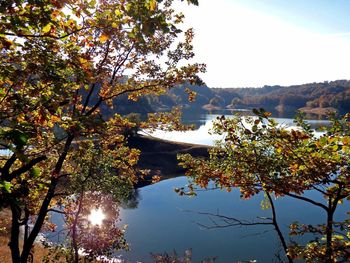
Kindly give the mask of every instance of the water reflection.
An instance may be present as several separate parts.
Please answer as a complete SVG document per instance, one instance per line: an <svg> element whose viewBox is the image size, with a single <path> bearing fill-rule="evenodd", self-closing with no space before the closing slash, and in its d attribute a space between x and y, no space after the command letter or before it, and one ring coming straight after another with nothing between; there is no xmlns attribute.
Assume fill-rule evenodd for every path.
<svg viewBox="0 0 350 263"><path fill-rule="evenodd" d="M207 111L202 109L192 108L186 108L188 109L183 109L182 114L182 121L187 124L195 124L197 128L203 124L213 116L222 116L220 115L232 116L238 114L242 116L252 116L254 115L251 110L247 109L228 109L211 111ZM269 111L272 113L272 117L278 119L288 119L292 120L296 115L296 111L289 111L285 112L279 111ZM312 114L306 114L305 117L308 121L313 122L327 122L326 116L322 115Z"/></svg>
<svg viewBox="0 0 350 263"><path fill-rule="evenodd" d="M215 141L224 139L224 135L211 134L211 130L213 127L213 121L224 114L227 118L234 117L233 113L237 113L244 116L254 116L250 111L223 112L216 114L205 114L202 112L195 112L194 111L192 115L185 111L183 117L184 123L189 124L194 124L198 127L195 130L182 132L178 131L166 132L167 131L158 130L152 133L151 135L158 138L166 140L189 143L207 145L213 145ZM329 120L307 120L311 127L311 128L315 130L316 134L320 135L323 133L319 129L330 124ZM285 117L273 117L277 122L280 125L291 128L295 128L296 127L293 119Z"/></svg>
<svg viewBox="0 0 350 263"><path fill-rule="evenodd" d="M254 220L257 216L270 217L270 210L261 210L260 205L264 197L259 195L247 201L241 200L239 191L235 190L230 193L219 191L200 192L196 198L180 197L174 192L174 188L186 185L188 180L184 177L178 177L136 190L130 194L129 199L123 202L120 213L121 225L128 225L125 238L130 245L130 252L117 252L124 258L134 262L140 261L145 262L151 262L151 253L160 253L176 251L180 253L192 247L193 255L193 261L197 263L200 259L217 257L217 262L229 262L246 261L255 259L259 262L272 262L276 261L274 254L283 251L273 229L268 226L232 228L206 229L198 225L209 225L214 222L208 217L195 212L202 212L217 213L241 219ZM194 131L182 132L167 132L157 131L154 135L163 139L192 143L212 145L214 140L223 139L217 135L209 135L208 131L212 128L212 120L221 114L205 114L201 113L197 115L192 113L186 117L186 123L198 123L198 129ZM287 198L275 200L282 228L285 233L289 232L288 225L293 221L298 221L312 225L319 223L327 216L313 206ZM293 120L285 117L274 117L280 125L293 126ZM311 126L314 130L330 122L323 120L309 120ZM342 205L337 212L337 218L344 218L348 209L347 205ZM318 200L324 200L318 196L311 192L312 197ZM184 211L195 211L190 213Z"/></svg>
<svg viewBox="0 0 350 263"><path fill-rule="evenodd" d="M218 190L199 192L198 196L194 198L179 196L174 192L174 188L186 185L187 181L186 177L177 177L140 189L141 200L137 210L121 209L122 224L129 224L126 233L126 239L130 246L130 252L119 252L123 257L133 262L151 262L151 253L160 253L176 251L180 253L191 248L193 252L193 262L198 262L203 259L217 257L216 262L221 263L243 261L255 259L259 262L276 262L275 254L283 251L272 227L268 226L222 228L210 229L203 228L198 224L207 225L213 225L212 218L196 212L218 213L243 220L257 220L257 217L270 217L270 210L262 210L260 206L264 195L258 195L249 200L241 200L239 190L234 190L230 193ZM290 198L280 198L275 201L281 227L286 235L289 231L288 225L293 221L297 221L312 225L323 221L326 215L316 207L301 201L297 201ZM341 205L337 213L337 219L346 217L349 205ZM307 195L317 200L324 201L318 192L311 192ZM301 238L297 242L304 242ZM313 238L307 235L306 239Z"/></svg>
<svg viewBox="0 0 350 263"><path fill-rule="evenodd" d="M139 189L134 189L129 193L128 197L121 201L121 205L120 206L125 209L135 209L137 208L139 203L141 199L140 192L139 194Z"/></svg>
<svg viewBox="0 0 350 263"><path fill-rule="evenodd" d="M119 215L120 211L119 205L111 195L102 194L101 192L87 191L83 193L67 197L64 203L54 209L60 213L50 213L52 223L56 224L57 228L55 233L45 232L45 239L56 244L59 244L67 248L67 256L73 257L77 257L79 253L88 259L92 259L107 255L109 255L117 249L126 249L124 237L124 229L123 225L119 224L120 219Z"/></svg>
<svg viewBox="0 0 350 263"><path fill-rule="evenodd" d="M215 214L219 214L244 220L257 220L257 217L270 217L271 210L262 210L260 205L264 198L262 195L258 195L247 201L241 200L239 191L235 190L230 193L217 190L215 191L201 192L196 198L180 197L174 192L174 188L186 185L187 181L186 177L179 177L139 189L139 193L142 198L137 209L131 210L123 209L121 213L123 222L129 225L126 235L126 239L131 245L131 251L119 253L125 258L135 262L139 260L145 262L150 262L150 252L157 253L170 252L174 250L181 252L192 247L194 263L204 258L218 257L216 262L229 262L246 261L255 259L259 262L277 262L275 254L284 253L272 226L265 226L230 228L222 228L206 229L199 225L213 225L213 219L196 212L203 212ZM288 236L290 222L297 221L312 225L322 222L326 215L314 206L289 198L282 198L275 200L281 227L284 233ZM223 139L217 135L209 135L208 131L212 128L212 121L222 114L200 114L187 116L186 123L191 123L195 120L199 127L195 131L179 132L168 132L156 131L153 135L163 139L184 142L212 145L214 140ZM290 127L295 127L294 120L286 117L273 117L279 124ZM325 120L307 120L311 127L315 130L330 123ZM345 218L348 210L347 205L342 205L337 212L337 218ZM323 198L319 193L310 191L307 196L323 202ZM302 243L312 238L307 236L302 238L296 238L297 243ZM190 213L185 211L194 211Z"/></svg>

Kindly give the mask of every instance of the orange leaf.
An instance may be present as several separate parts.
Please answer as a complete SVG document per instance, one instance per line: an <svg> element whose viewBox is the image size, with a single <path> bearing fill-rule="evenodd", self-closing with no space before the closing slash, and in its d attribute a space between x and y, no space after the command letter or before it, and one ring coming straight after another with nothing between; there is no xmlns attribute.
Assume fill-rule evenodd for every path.
<svg viewBox="0 0 350 263"><path fill-rule="evenodd" d="M109 36L104 34L102 34L99 39L102 43L106 42L109 38Z"/></svg>

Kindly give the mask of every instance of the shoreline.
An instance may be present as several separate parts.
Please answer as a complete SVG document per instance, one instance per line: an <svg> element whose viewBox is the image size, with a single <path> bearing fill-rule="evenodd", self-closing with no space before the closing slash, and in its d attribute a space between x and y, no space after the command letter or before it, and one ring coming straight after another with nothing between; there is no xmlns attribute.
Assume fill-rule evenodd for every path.
<svg viewBox="0 0 350 263"><path fill-rule="evenodd" d="M157 175L161 177L161 180L172 178L184 175L185 169L178 166L177 154L183 154L188 153L196 157L209 158L208 150L211 146L170 141L148 136L141 135L134 137L130 137L128 140L128 147L139 149L141 151L137 167L141 169L149 169L151 173L142 180L136 184L135 188L143 187L152 183L152 176Z"/></svg>

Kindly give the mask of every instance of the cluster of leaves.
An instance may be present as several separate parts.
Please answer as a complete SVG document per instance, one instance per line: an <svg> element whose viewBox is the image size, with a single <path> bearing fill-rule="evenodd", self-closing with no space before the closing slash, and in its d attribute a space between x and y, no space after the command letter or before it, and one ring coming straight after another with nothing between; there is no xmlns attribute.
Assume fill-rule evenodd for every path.
<svg viewBox="0 0 350 263"><path fill-rule="evenodd" d="M305 227L292 225L292 234L299 234L312 233L319 237L304 246L293 243L283 246L290 262L299 257L309 260L333 262L342 259L349 260L350 244L346 222L335 222L334 214L339 204L349 200L350 192L350 171L349 167L350 151L350 123L348 114L339 119L331 118L330 126L326 127L322 135L317 135L304 120L302 116L298 116L295 120L297 127L293 128L282 126L270 117L270 113L262 110L255 110L256 117L243 117L237 116L229 120L223 116L218 118L214 125L213 131L225 135L225 139L210 150L210 159L206 160L185 155L180 156L181 165L187 169L187 175L191 180L190 188L194 193L196 185L206 189L211 181L218 187L230 191L233 186L239 188L242 198L247 199L261 192L278 197L288 196L311 204L319 208L326 213L327 219L324 223L316 227ZM272 220L282 242L286 241L278 229L276 212L271 197L269 201L273 216ZM307 191L317 191L324 199L324 203L302 195Z"/></svg>
<svg viewBox="0 0 350 263"><path fill-rule="evenodd" d="M194 55L191 43L193 36L192 30L182 32L177 26L183 22L183 15L175 13L171 6L174 0L62 0L11 0L0 2L0 57L2 66L0 70L0 145L7 153L1 154L0 167L0 208L9 207L12 212L11 250L13 262L26 262L36 237L46 222L48 212L61 203L69 208L70 199L64 197L74 192L79 197L92 190L102 194L108 192L111 199L117 199L131 188L139 172L134 167L138 159L138 151L127 147L124 132L136 124L118 114L107 120L101 115L100 108L113 106L113 99L126 94L133 101L145 94L158 95L183 82L196 83L200 81L196 73L204 71L204 65L196 63L185 65L184 61L192 59ZM30 218L34 228L26 230L22 252L19 248L19 226L28 224ZM154 122L164 122L158 117ZM190 0L194 5L198 1ZM146 121L142 127L148 127Z"/></svg>
<svg viewBox="0 0 350 263"><path fill-rule="evenodd" d="M121 228L118 224L119 216L119 210L118 203L114 201L109 195L103 195L99 192L88 192L88 191L83 194L79 195L77 202L69 202L70 206L64 207L68 224L73 226L70 230L70 234L73 238L72 242L72 247L81 250L86 258L92 259L103 256L109 257L115 250L128 248L126 241L124 237L125 228ZM90 208L101 209L105 217L101 225L92 225L88 218L91 210Z"/></svg>

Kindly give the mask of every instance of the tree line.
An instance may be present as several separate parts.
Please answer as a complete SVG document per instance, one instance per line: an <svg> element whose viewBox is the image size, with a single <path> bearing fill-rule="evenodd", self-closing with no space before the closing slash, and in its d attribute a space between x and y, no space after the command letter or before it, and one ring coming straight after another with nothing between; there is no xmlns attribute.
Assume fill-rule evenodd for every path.
<svg viewBox="0 0 350 263"><path fill-rule="evenodd" d="M306 109L329 108L336 111L342 115L350 110L350 81L346 80L337 80L328 82L304 84L285 87L281 86L266 86L259 88L210 88L204 85L200 86L186 84L178 86L170 91L159 96L150 96L148 95L140 97L138 101L127 101L126 96L117 98L114 103L123 105L119 110L123 113L128 113L132 111L142 113L161 111L168 110L175 106L180 106L186 108L201 109L207 105L213 106L219 109L237 109L241 108L250 109L261 107L271 111L280 111L295 112L299 109ZM191 104L188 100L188 93L186 93L186 88L190 89L197 95ZM111 114L107 110L105 114Z"/></svg>

